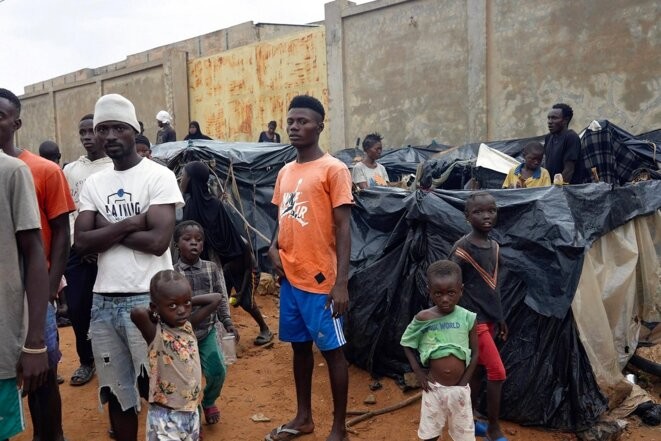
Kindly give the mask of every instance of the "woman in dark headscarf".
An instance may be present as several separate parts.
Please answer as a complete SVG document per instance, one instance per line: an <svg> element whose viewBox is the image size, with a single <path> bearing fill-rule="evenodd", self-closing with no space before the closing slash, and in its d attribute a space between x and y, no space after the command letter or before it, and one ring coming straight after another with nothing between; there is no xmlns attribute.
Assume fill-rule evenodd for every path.
<svg viewBox="0 0 661 441"><path fill-rule="evenodd" d="M259 309L254 300L254 293L259 283L259 272L254 258L247 242L233 224L222 202L210 193L208 183L210 173L207 165L199 161L189 163L185 166L180 185L186 199L183 215L183 220L193 220L201 224L204 229L205 237L205 245L201 256L203 259L215 261L223 271L227 286L228 294L233 287L236 292L237 304L250 314L260 327L260 332L254 342L257 345L263 345L272 340L273 336L263 318Z"/></svg>
<svg viewBox="0 0 661 441"><path fill-rule="evenodd" d="M211 140L212 138L202 133L199 123L196 121L191 121L189 125L189 131L187 135L184 139L185 140L194 139L198 139Z"/></svg>

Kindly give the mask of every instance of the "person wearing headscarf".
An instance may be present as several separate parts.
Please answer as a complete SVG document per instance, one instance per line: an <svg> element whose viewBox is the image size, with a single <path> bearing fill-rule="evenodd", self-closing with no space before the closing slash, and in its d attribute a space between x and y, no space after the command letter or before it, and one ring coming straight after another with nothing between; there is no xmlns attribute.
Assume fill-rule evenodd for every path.
<svg viewBox="0 0 661 441"><path fill-rule="evenodd" d="M185 196L186 204L183 211L183 220L194 220L204 227L205 241L205 246L201 255L202 259L215 261L223 270L229 294L235 288L237 302L235 306L240 306L251 315L259 326L260 332L254 342L258 346L272 341L273 335L265 321L254 299L254 293L259 283L259 273L256 262L247 241L233 223L222 202L209 191L208 182L210 174L208 166L201 161L193 161L186 165L183 172L180 187Z"/></svg>
<svg viewBox="0 0 661 441"><path fill-rule="evenodd" d="M172 125L172 117L166 110L162 110L157 113L156 117L159 129L157 133L156 144L159 144L167 142L172 142L176 141L176 133Z"/></svg>
<svg viewBox="0 0 661 441"><path fill-rule="evenodd" d="M184 140L197 139L211 140L212 138L202 133L199 123L196 121L191 121L189 125L189 131Z"/></svg>

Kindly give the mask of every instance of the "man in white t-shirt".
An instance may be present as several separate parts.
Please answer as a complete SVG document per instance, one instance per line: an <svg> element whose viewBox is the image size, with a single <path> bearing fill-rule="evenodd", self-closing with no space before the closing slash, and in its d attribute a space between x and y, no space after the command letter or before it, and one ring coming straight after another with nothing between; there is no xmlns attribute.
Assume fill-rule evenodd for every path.
<svg viewBox="0 0 661 441"><path fill-rule="evenodd" d="M147 345L140 332L130 320L131 308L149 306L149 286L151 278L158 271L172 268L169 246L174 227L175 207L184 205L173 171L137 155L134 136L140 131L133 104L121 95L111 94L100 97L96 104L93 121L96 138L113 162L114 168L96 173L87 178L80 195L79 214L75 224L75 250L80 256L98 252L98 272L94 286L94 295L89 332L99 381L101 403L108 403L111 425L117 441L136 441L140 395L148 392L147 364Z"/></svg>
<svg viewBox="0 0 661 441"><path fill-rule="evenodd" d="M78 214L77 210L69 214L72 249L70 253L65 273L67 284L65 289L68 313L74 332L76 340L76 348L80 365L73 373L70 382L71 386L80 386L89 382L93 377L95 370L94 359L91 344L88 335L93 294L93 288L97 273L96 254L80 256L75 252L74 241L74 224ZM103 146L96 141L93 128L93 114L88 114L82 117L78 125L78 131L81 143L87 154L66 165L63 170L71 191L71 195L78 209L82 187L88 177L97 172L113 168L113 162L106 154Z"/></svg>

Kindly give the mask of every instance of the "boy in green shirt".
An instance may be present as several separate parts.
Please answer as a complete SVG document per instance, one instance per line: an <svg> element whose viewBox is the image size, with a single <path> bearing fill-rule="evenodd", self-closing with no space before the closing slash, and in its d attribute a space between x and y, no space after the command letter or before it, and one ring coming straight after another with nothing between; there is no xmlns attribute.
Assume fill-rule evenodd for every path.
<svg viewBox="0 0 661 441"><path fill-rule="evenodd" d="M455 263L444 259L433 263L428 267L427 274L429 295L434 303L433 307L419 312L404 332L400 342L411 366L423 389L421 413L418 435L422 440L433 441L438 440L447 420L450 437L455 441L475 441L475 427L473 419L469 382L477 363L478 350L477 335L475 326L476 314L457 305L463 290L461 268ZM423 369L418 362L415 350L419 354L422 364L430 369Z"/></svg>

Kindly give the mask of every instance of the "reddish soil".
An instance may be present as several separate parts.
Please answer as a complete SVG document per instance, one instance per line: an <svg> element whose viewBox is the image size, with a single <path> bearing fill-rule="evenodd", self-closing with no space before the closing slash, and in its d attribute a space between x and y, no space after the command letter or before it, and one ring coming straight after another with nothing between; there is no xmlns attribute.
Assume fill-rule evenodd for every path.
<svg viewBox="0 0 661 441"><path fill-rule="evenodd" d="M214 426L204 425L205 441L228 440L261 440L274 427L287 421L295 413L295 399L289 346L276 340L271 348L259 348L252 345L258 329L250 317L242 311L233 308L233 317L241 333L238 362L228 367L228 376L218 404L222 413L221 422ZM94 380L87 385L75 388L66 383L61 388L65 436L70 441L107 440L108 421L106 412L98 412L97 384ZM416 433L419 414L419 402L394 412L376 417L354 426L350 439L376 441L394 440L417 441ZM383 389L374 392L377 403L368 407L362 402L370 392L368 386L371 381L368 373L353 366L350 371L349 409L377 409L400 402L415 392L404 393L389 379L382 379ZM315 355L316 365L313 383L313 409L316 425L315 433L298 439L302 441L323 441L330 428L332 418L330 390L327 373L323 357L317 351ZM576 441L574 434L556 433L526 428L504 421L504 429L510 441ZM60 372L68 380L73 370L77 368L73 332L70 328L59 328L63 355ZM661 441L661 428L643 427L637 417L628 418L629 425L627 431L621 439L632 440ZM258 297L258 302L271 328L277 330L277 298L271 295ZM27 415L28 425L26 431L14 439L20 441L31 440L32 429ZM251 416L261 413L272 420L269 422L252 422ZM140 415L141 421L139 439L144 439L144 411ZM658 402L661 385L657 382L654 386L654 395Z"/></svg>

